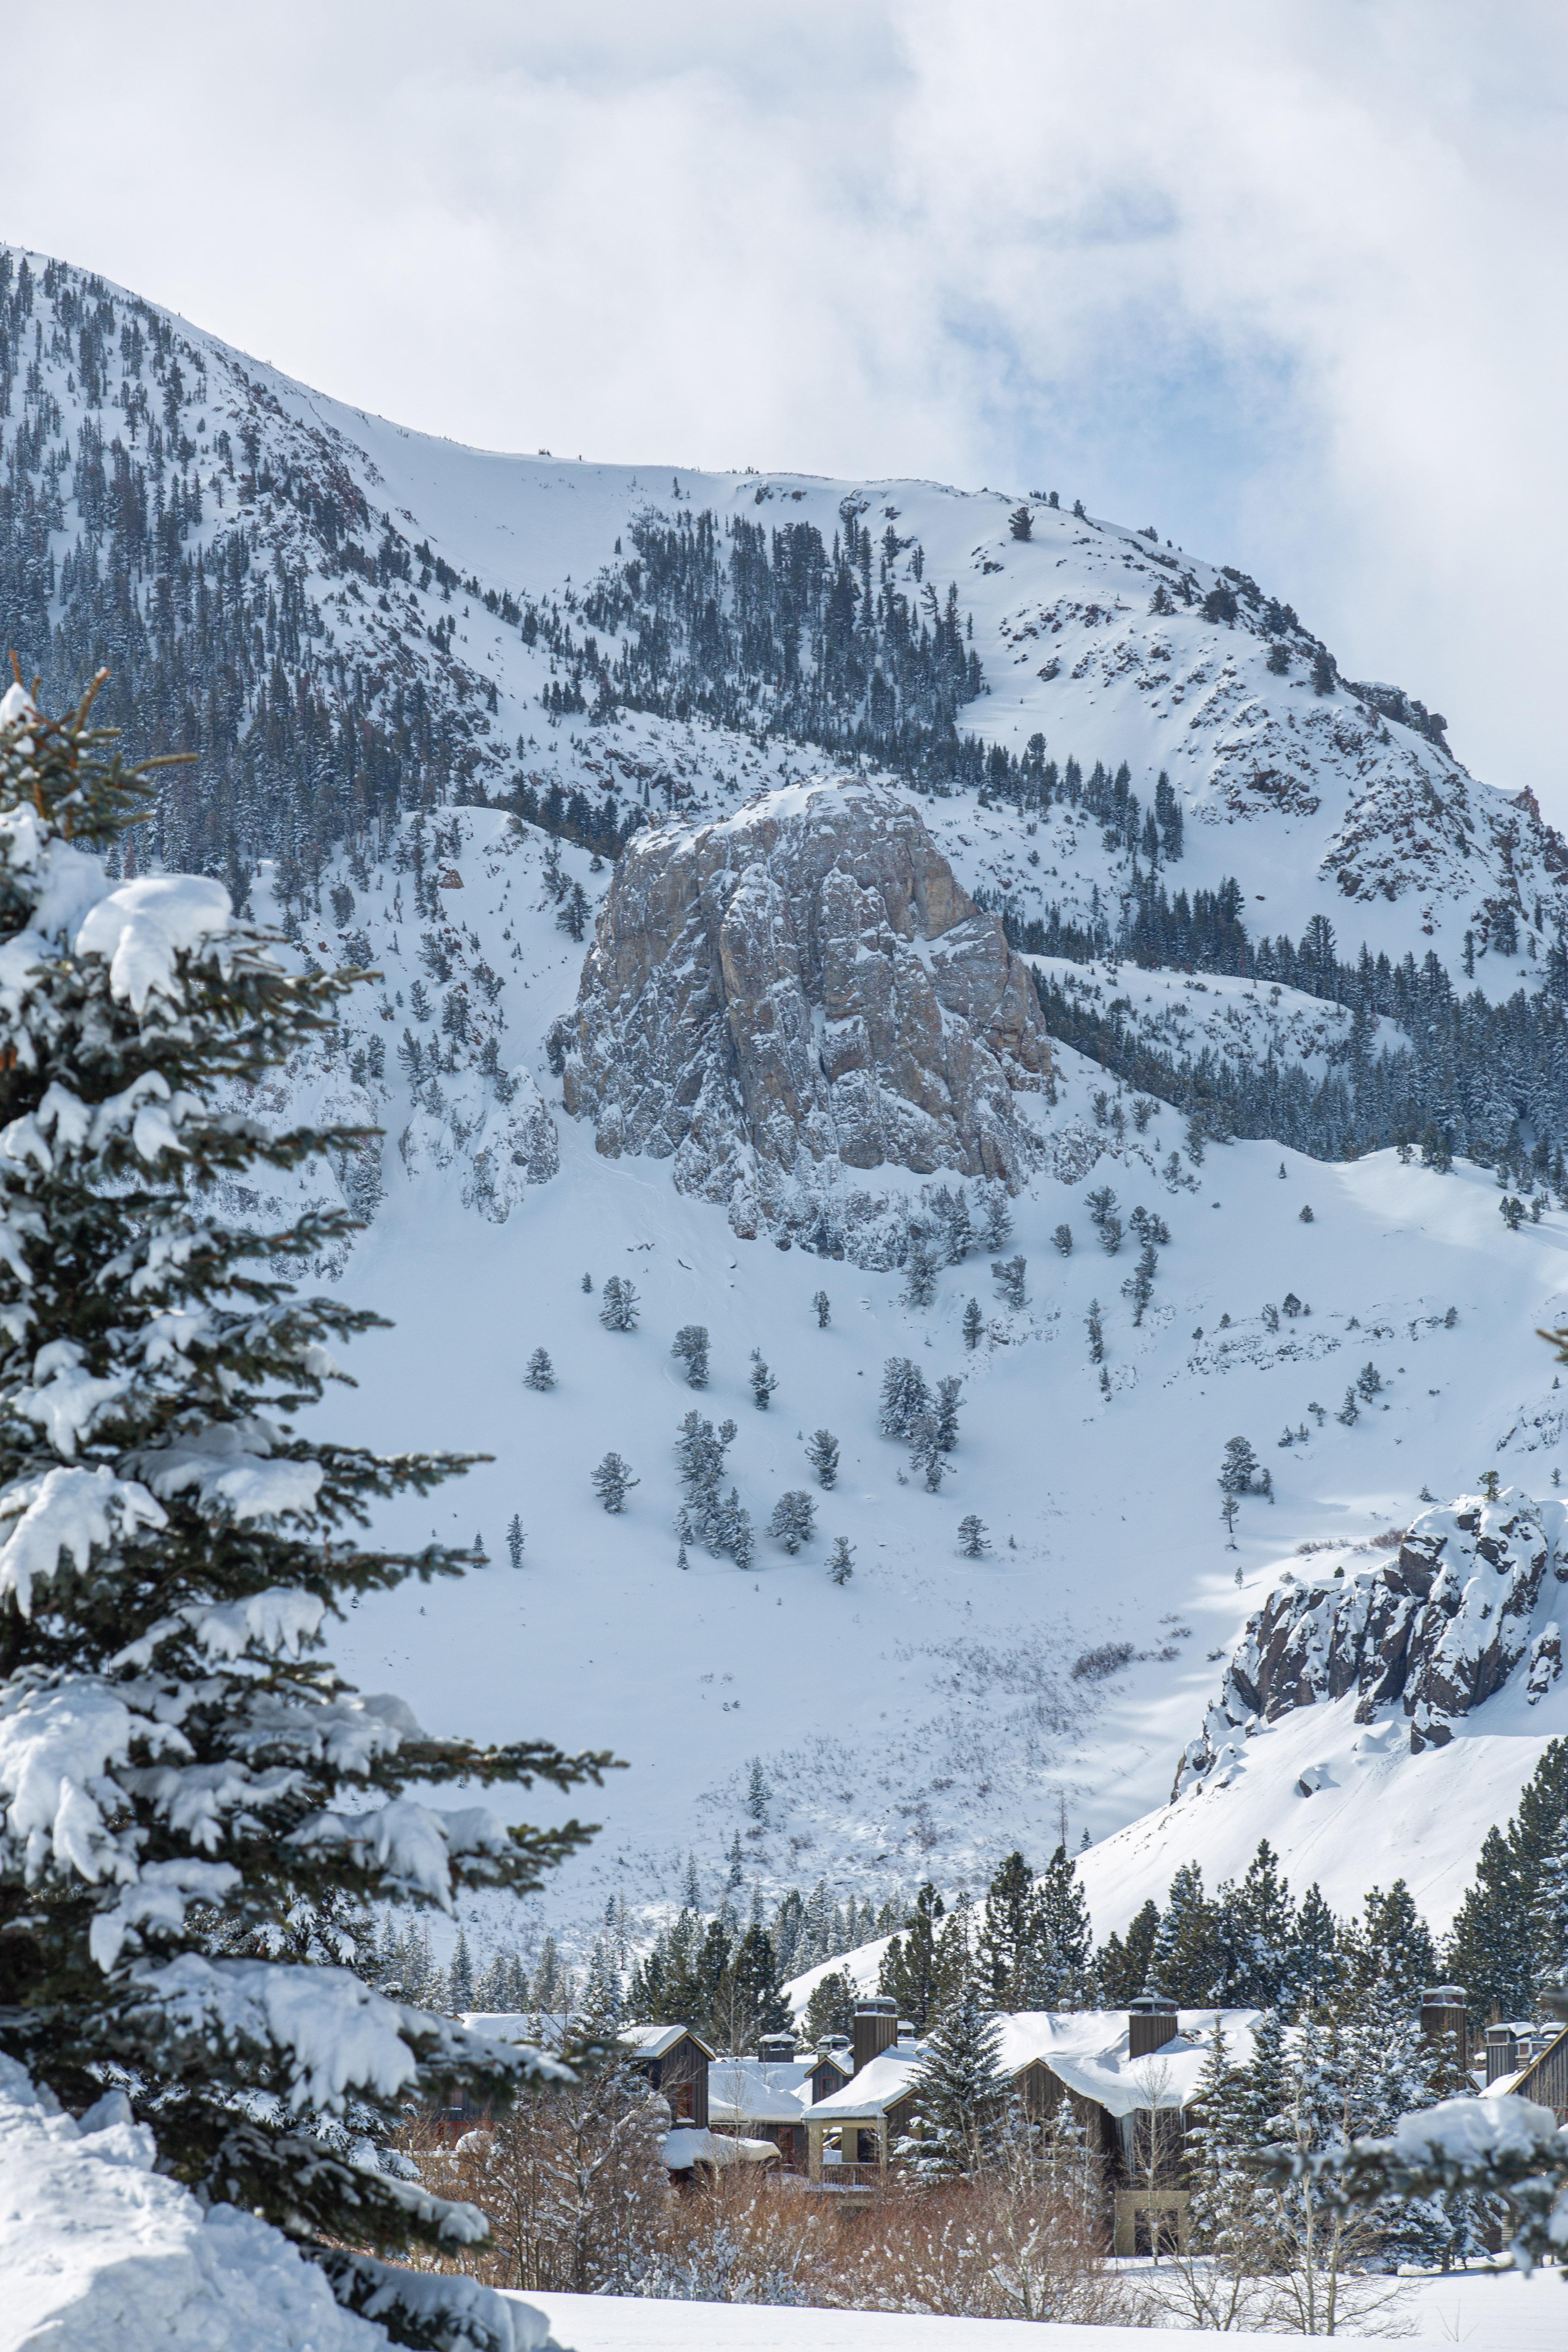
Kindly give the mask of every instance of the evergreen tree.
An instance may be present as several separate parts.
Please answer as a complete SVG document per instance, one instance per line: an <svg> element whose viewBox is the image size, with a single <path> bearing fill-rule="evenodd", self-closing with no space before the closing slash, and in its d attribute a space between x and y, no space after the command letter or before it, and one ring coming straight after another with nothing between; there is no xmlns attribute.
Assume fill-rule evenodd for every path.
<svg viewBox="0 0 1568 2352"><path fill-rule="evenodd" d="M908 1438L915 1420L928 1411L930 1400L925 1381L916 1364L910 1359L890 1359L885 1363L879 1427L883 1435L893 1438Z"/></svg>
<svg viewBox="0 0 1568 2352"><path fill-rule="evenodd" d="M943 1476L952 1470L944 1439L944 1423L940 1412L929 1408L915 1416L910 1430L910 1468L921 1475L927 1492L940 1493Z"/></svg>
<svg viewBox="0 0 1568 2352"><path fill-rule="evenodd" d="M1154 1949L1160 1925L1158 1906L1147 1899L1130 1925L1125 1942L1113 1930L1094 1959L1093 1972L1097 1998L1102 2006L1114 2009L1123 2008L1151 1984Z"/></svg>
<svg viewBox="0 0 1568 2352"><path fill-rule="evenodd" d="M982 1558L990 1549L985 1526L977 1515L971 1513L960 1521L958 1531L960 1553L963 1557L973 1559Z"/></svg>
<svg viewBox="0 0 1568 2352"><path fill-rule="evenodd" d="M1387 1984L1410 2009L1418 2008L1424 1988L1437 1979L1437 1957L1430 1932L1417 1911L1405 1882L1399 1878L1387 1892L1374 1886L1365 1897L1362 1920L1348 1927L1340 1939L1346 1984L1352 1993L1363 1998L1375 1987Z"/></svg>
<svg viewBox="0 0 1568 2352"><path fill-rule="evenodd" d="M556 1380L550 1356L543 1348L537 1348L531 1355L524 1377L524 1385L534 1391L543 1392L553 1389Z"/></svg>
<svg viewBox="0 0 1568 2352"><path fill-rule="evenodd" d="M960 1986L928 2036L925 2056L910 2084L916 2108L910 2136L899 2148L916 2172L929 2179L970 2175L984 2168L995 2153L1007 2105L1007 2084L999 2064L1002 2029L988 2011L980 1982L970 1976Z"/></svg>
<svg viewBox="0 0 1568 2352"><path fill-rule="evenodd" d="M854 1549L842 1535L835 1538L834 1547L827 1564L827 1571L830 1580L840 1586L847 1584L853 1573Z"/></svg>
<svg viewBox="0 0 1568 2352"><path fill-rule="evenodd" d="M1026 1260L1021 1255L1016 1255L1005 1261L993 1261L990 1268L998 1297L1009 1310L1022 1312L1027 1305L1026 1278Z"/></svg>
<svg viewBox="0 0 1568 2352"><path fill-rule="evenodd" d="M1026 1986L1028 2007L1074 2009L1084 2001L1092 1973L1092 1938L1089 1916L1074 1860L1059 1843L1036 1885L1036 1964Z"/></svg>
<svg viewBox="0 0 1568 2352"><path fill-rule="evenodd" d="M1263 1839L1240 1885L1222 1885L1215 1898L1217 1940L1221 1961L1220 1998L1226 2006L1271 2007L1279 2004L1285 1990L1295 1932L1295 1908L1271 1848Z"/></svg>
<svg viewBox="0 0 1568 2352"><path fill-rule="evenodd" d="M831 1304L827 1292L819 1288L815 1295L812 1303L816 1317L819 1328L827 1328L831 1318Z"/></svg>
<svg viewBox="0 0 1568 2352"><path fill-rule="evenodd" d="M1000 1184L988 1187L980 1238L982 1244L987 1251L1002 1249L1012 1235L1013 1221L1006 1192Z"/></svg>
<svg viewBox="0 0 1568 2352"><path fill-rule="evenodd" d="M1205 1896L1200 1866L1195 1862L1180 1867L1173 1878L1153 1950L1153 1975L1159 1989L1183 2007L1206 2007L1216 2001L1224 1966L1215 1906Z"/></svg>
<svg viewBox="0 0 1568 2352"><path fill-rule="evenodd" d="M925 1881L917 1892L913 1907L903 1931L892 1936L881 1960L878 1991L897 2000L900 2017L912 2022L921 2034L951 1990L943 1982L943 1971L939 1956L938 1935L945 1906L932 1882Z"/></svg>
<svg viewBox="0 0 1568 2352"><path fill-rule="evenodd" d="M1033 1871L1021 1852L1015 1851L1005 1858L989 1882L976 1952L976 1968L982 1992L994 2009L1014 2011L1034 2006L1023 1990L1033 1978L1038 1929Z"/></svg>
<svg viewBox="0 0 1568 2352"><path fill-rule="evenodd" d="M749 1381L755 1407L760 1411L768 1411L772 1394L778 1385L777 1377L772 1374L757 1348L751 1352Z"/></svg>
<svg viewBox="0 0 1568 2352"><path fill-rule="evenodd" d="M1 1012L0 1118L4 1118L0 1484L11 1526L0 1600L0 1702L9 1727L0 1775L0 1991L8 2052L77 2113L113 2082L153 2137L163 2170L276 2224L322 2265L342 2302L375 2312L397 2340L429 2344L447 2325L496 2344L500 2330L427 2277L405 2294L404 2274L347 2247L449 2249L476 2239L474 2216L348 2152L391 2137L409 2100L434 2101L439 2082L503 2105L537 2063L375 1992L342 1962L341 1919L384 1901L445 1907L469 1884L528 1892L586 1832L506 1828L476 1810L461 1838L405 1791L420 1783L583 1781L605 1762L528 1741L495 1749L415 1736L396 1702L363 1700L321 1656L323 1622L350 1598L462 1570L466 1557L436 1545L410 1558L343 1538L400 1492L424 1493L460 1464L305 1441L291 1424L333 1374L329 1349L378 1321L331 1298L296 1296L279 1266L315 1257L353 1229L346 1212L308 1209L281 1234L229 1222L225 1189L354 1149L354 1131L308 1128L270 1135L226 1090L254 1086L329 1025L343 979L287 973L216 884L174 876L109 885L100 857L147 808L146 782L122 769L82 708L47 721L16 688L0 704L0 933L16 978ZM23 1827L17 1793L60 1781L66 1726L73 1796Z"/></svg>
<svg viewBox="0 0 1568 2352"><path fill-rule="evenodd" d="M826 1490L831 1490L837 1484L839 1453L838 1441L828 1430L817 1429L806 1444L807 1457L821 1486Z"/></svg>
<svg viewBox="0 0 1568 2352"><path fill-rule="evenodd" d="M474 1975L471 1957L465 1932L460 1927L448 1975L448 2006L456 2015L473 2011L475 2004Z"/></svg>
<svg viewBox="0 0 1568 2352"><path fill-rule="evenodd" d="M805 2005L802 2022L806 2040L818 2047L833 2035L851 2036L856 2005L858 1996L853 1980L846 1970L830 1971L819 1979Z"/></svg>
<svg viewBox="0 0 1568 2352"><path fill-rule="evenodd" d="M1282 2012L1292 2020L1307 2010L1327 2008L1336 1997L1340 1982L1336 1923L1316 1883L1309 1888L1300 1905L1287 1953L1280 1998Z"/></svg>
<svg viewBox="0 0 1568 2352"><path fill-rule="evenodd" d="M521 1569L526 1539L520 1516L514 1513L508 1526L506 1538L510 1565L515 1571Z"/></svg>
<svg viewBox="0 0 1568 2352"><path fill-rule="evenodd" d="M1104 1346L1100 1307L1098 1299L1091 1300L1085 1320L1089 1342L1089 1361L1093 1364L1102 1364L1104 1356Z"/></svg>
<svg viewBox="0 0 1568 2352"><path fill-rule="evenodd" d="M591 1482L604 1509L610 1514L618 1514L624 1510L628 1491L641 1482L630 1475L630 1466L620 1454L613 1450L606 1454L591 1475Z"/></svg>
<svg viewBox="0 0 1568 2352"><path fill-rule="evenodd" d="M963 1382L957 1376L944 1376L938 1381L934 1412L937 1444L943 1453L955 1452L958 1443L958 1417Z"/></svg>
<svg viewBox="0 0 1568 2352"><path fill-rule="evenodd" d="M634 1285L627 1279L611 1276L604 1284L599 1320L605 1328L618 1332L626 1332L635 1328L640 1313L640 1302Z"/></svg>
<svg viewBox="0 0 1568 2352"><path fill-rule="evenodd" d="M984 1328L984 1319L977 1300L972 1297L967 1303L963 1320L962 1329L965 1349L972 1351L977 1347Z"/></svg>
<svg viewBox="0 0 1568 2352"><path fill-rule="evenodd" d="M934 1297L937 1284L937 1265L924 1242L917 1239L910 1246L906 1271L905 1300L912 1307L922 1310L930 1307Z"/></svg>
<svg viewBox="0 0 1568 2352"><path fill-rule="evenodd" d="M816 1500L805 1490L788 1490L778 1498L769 1522L768 1534L782 1542L786 1552L793 1557L815 1534Z"/></svg>
<svg viewBox="0 0 1568 2352"><path fill-rule="evenodd" d="M1072 1253L1073 1240L1070 1226L1062 1222L1054 1229L1052 1236L1053 1244L1064 1258Z"/></svg>
<svg viewBox="0 0 1568 2352"><path fill-rule="evenodd" d="M699 1390L707 1387L709 1377L709 1334L706 1327L690 1324L679 1329L671 1347L671 1355L685 1363L688 1387Z"/></svg>

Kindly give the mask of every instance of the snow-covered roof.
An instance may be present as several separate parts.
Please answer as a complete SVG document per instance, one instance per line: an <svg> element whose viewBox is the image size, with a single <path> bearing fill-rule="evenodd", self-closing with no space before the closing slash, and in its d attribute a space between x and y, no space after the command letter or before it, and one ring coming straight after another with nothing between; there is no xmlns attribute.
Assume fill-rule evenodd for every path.
<svg viewBox="0 0 1568 2352"><path fill-rule="evenodd" d="M662 2159L670 2171L685 2170L698 2163L710 2163L719 2167L777 2161L781 2152L773 2141L716 2134L696 2126L682 2126L666 2134L661 2142Z"/></svg>
<svg viewBox="0 0 1568 2352"><path fill-rule="evenodd" d="M1070 2090L1094 2100L1115 2116L1151 2107L1180 2107L1191 2103L1206 2058L1211 2054L1216 2021L1222 2024L1230 2058L1238 2064L1250 2059L1253 2031L1262 2012L1255 2009L1180 2011L1174 2038L1151 2055L1130 2058L1127 2011L1025 2012L1002 2016L999 2063L1005 2074L1015 2075L1038 2059Z"/></svg>
<svg viewBox="0 0 1568 2352"><path fill-rule="evenodd" d="M866 2064L844 2085L804 2111L814 2121L881 2115L906 2095L925 2055L921 2045L910 2044L883 2052Z"/></svg>
<svg viewBox="0 0 1568 2352"><path fill-rule="evenodd" d="M646 2062L662 2057L683 2038L689 2036L710 2061L715 2055L686 2024L632 2023L623 2027L618 2038L635 2060Z"/></svg>
<svg viewBox="0 0 1568 2352"><path fill-rule="evenodd" d="M564 2039L568 2021L566 2015L543 2012L463 2012L460 2022L466 2027L502 2041L559 2048Z"/></svg>
<svg viewBox="0 0 1568 2352"><path fill-rule="evenodd" d="M1216 2021L1222 2022L1229 2055L1237 2064L1248 2061L1259 2010L1179 2011L1174 2039L1149 2057L1129 2058L1126 2011L1002 2014L998 2061L1003 2074L1011 2078L1042 2060L1068 2089L1096 2101L1115 2116L1151 2107L1181 2107L1190 2103L1211 2047ZM814 2119L832 2120L881 2114L907 2095L924 2056L922 2044L906 2044L875 2057L845 2085L805 2111Z"/></svg>
<svg viewBox="0 0 1568 2352"><path fill-rule="evenodd" d="M709 2110L710 2122L727 2125L751 2123L797 2123L802 2121L808 2097L799 2087L811 2070L797 2064L763 2065L752 2062L721 2061L709 2066Z"/></svg>

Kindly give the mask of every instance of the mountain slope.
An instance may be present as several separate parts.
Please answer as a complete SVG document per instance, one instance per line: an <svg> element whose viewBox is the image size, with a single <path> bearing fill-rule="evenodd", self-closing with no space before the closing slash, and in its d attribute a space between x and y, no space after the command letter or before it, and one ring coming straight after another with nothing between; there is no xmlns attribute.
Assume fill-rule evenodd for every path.
<svg viewBox="0 0 1568 2352"><path fill-rule="evenodd" d="M879 1894L926 1875L973 1886L1005 1849L1096 1836L1083 1870L1102 1935L1194 1853L1213 1876L1242 1865L1262 1832L1339 1905L1401 1873L1440 1918L1565 1711L1558 1680L1531 1706L1512 1679L1436 1748L1413 1756L1397 1707L1369 1727L1346 1696L1278 1717L1173 1807L1165 1801L1253 1613L1291 1576L1386 1557L1352 1551L1492 1469L1546 1500L1563 1431L1551 1365L1531 1331L1568 1313L1563 1212L1510 1229L1490 1174L1341 1150L1441 1115L1447 1140L1496 1158L1512 1200L1564 1133L1561 843L1528 803L1476 782L1446 749L1441 722L1393 689L1338 683L1323 648L1250 583L1134 532L1029 499L1030 536L1013 537L1014 494L568 464L463 450L345 409L79 271L13 255L1 279L0 617L57 698L109 661L108 701L147 746L200 752L166 787L148 855L219 871L309 959L378 969L339 1034L279 1075L263 1107L377 1123L386 1140L307 1176L368 1219L353 1254L316 1269L396 1320L358 1347L335 1425L381 1444L449 1444L494 1455L433 1508L441 1529L481 1528L493 1565L459 1587L362 1605L342 1632L350 1672L404 1690L430 1726L619 1746L601 1841L552 1894L550 1916L585 1933L616 1894L649 1908L677 1895L688 1862L715 1900L739 1841L743 1878ZM886 799L978 911L963 919L1010 989L1031 968L1052 1034L1047 1083L993 1097L1028 1147L994 1166L905 1141L847 1177L872 1202L861 1242L789 1217L738 1217L678 1189L669 1159L600 1150L564 1055L588 940L622 938L605 903L616 857L640 825L693 861L766 828L819 777L840 814ZM737 1424L724 1470L759 1538L751 1568L677 1538L676 1432L690 1410ZM887 1360L963 1382L958 1440L934 1496L878 1421ZM944 1035L943 1085L981 1033L954 992L914 987L941 940L926 914L881 945L875 910L839 936L847 968L885 954ZM952 1260L960 1192L973 1239L995 1204L994 1173L1011 1185L1012 1237L936 1266L928 1307L907 1300L914 1244ZM705 1077L744 1154L762 1114L735 1096L743 1040L714 1016ZM1215 1477L1237 1433L1272 1470L1277 1501L1249 1496L1229 1550ZM818 1534L794 1556L763 1532L782 1494L815 1493ZM599 1509L590 1474L613 1447L638 1479L621 1515ZM801 1053L825 1052L828 1004L815 978L792 1000ZM694 1394L669 1344L691 1322L710 1329L711 1384ZM803 1448L819 1426L839 1438L838 1485L817 1490ZM637 1329L598 1321L612 1274L642 1295ZM1352 1426L1333 1415L1368 1360L1385 1385ZM1027 1300L1008 1306L989 1268L1016 1252ZM753 1348L779 1380L766 1412L752 1402ZM549 1393L521 1385L540 1345L561 1374ZM640 1081L638 1037L623 1026L610 1058ZM856 1547L847 1584L824 1573L837 1536ZM1288 1131L1321 1155L1215 1135ZM964 1558L958 1527L974 1513L991 1549ZM476 1940L517 1939L516 1920L478 1917ZM1424 1055L1414 1090L1377 1057Z"/></svg>

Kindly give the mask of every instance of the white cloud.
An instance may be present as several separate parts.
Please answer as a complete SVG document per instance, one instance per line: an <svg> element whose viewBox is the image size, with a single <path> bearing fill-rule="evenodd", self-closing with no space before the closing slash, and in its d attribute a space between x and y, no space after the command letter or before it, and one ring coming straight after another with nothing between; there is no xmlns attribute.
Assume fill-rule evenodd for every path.
<svg viewBox="0 0 1568 2352"><path fill-rule="evenodd" d="M1459 751L1495 782L1531 784L1568 818L1556 750L1557 571L1566 506L1561 450L1563 19L1556 9L1423 0L1311 0L1311 5L1065 5L1058 0L771 5L357 7L324 1L258 12L64 6L12 31L9 125L0 172L8 234L98 267L326 389L434 431L488 444L680 464L757 462L851 474L910 472L1068 493L1247 568L1298 605L1353 674L1394 677L1447 713Z"/></svg>

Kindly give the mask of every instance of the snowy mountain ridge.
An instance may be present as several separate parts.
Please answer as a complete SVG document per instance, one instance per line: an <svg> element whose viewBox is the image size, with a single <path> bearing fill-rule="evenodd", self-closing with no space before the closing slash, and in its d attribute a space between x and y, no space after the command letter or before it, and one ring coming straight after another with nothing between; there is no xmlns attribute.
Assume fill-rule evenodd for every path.
<svg viewBox="0 0 1568 2352"><path fill-rule="evenodd" d="M1213 1877L1244 1870L1260 1834L1342 1909L1399 1874L1439 1921L1566 1709L1535 1590L1529 1653L1417 1755L1402 1704L1308 1671L1318 1614L1352 1654L1338 1602L1303 1600L1301 1556L1342 1563L1457 1486L1561 1446L1562 1400L1531 1330L1568 1316L1568 1224L1545 1186L1560 1135L1563 843L1528 801L1477 782L1447 749L1442 721L1391 688L1347 685L1295 616L1245 578L1040 497L499 457L433 441L339 405L79 270L13 254L0 274L0 599L10 640L57 700L108 661L107 705L147 747L199 752L164 789L147 856L218 874L308 960L375 970L334 1035L280 1072L258 1107L384 1130L310 1183L366 1218L355 1249L318 1269L396 1323L360 1343L333 1425L380 1446L447 1444L495 1457L393 1535L480 1527L493 1566L454 1589L366 1602L341 1631L345 1666L366 1688L399 1687L426 1723L621 1748L602 1839L524 1923L475 1911L475 1945L591 1930L609 1899L651 1918L695 1873L715 1900L732 1867L770 1891L820 1877L858 1900L924 1877L977 1886L1003 1851L1095 1838L1080 1866L1102 1936L1197 1853ZM874 1199L863 1247L815 1220L724 1215L725 1189L789 1086L788 1144ZM752 1564L680 1541L676 1432L693 1409L721 1425ZM657 1035L604 977L635 945L673 980L687 968L637 893L655 868L679 897L695 981ZM889 1360L960 1385L956 1442L930 1471L880 1425ZM1225 1667L1280 1637L1312 1702L1237 1721L1192 1760ZM833 1101L833 1048L886 986L897 1002L869 1060L881 1123L873 1160ZM847 828L832 878L740 849L810 805ZM862 881L895 836L948 878L952 925ZM1354 1149L1366 1133L1416 1136L1433 1103L1534 1222L1474 1162ZM1226 1541L1217 1473L1238 1431L1273 1475ZM659 1082L667 1158L638 1132L609 1152L605 1107ZM828 935L846 1000L830 1011L821 910L847 880L866 895ZM992 1089L979 1123L946 1131L961 1062ZM635 1475L623 1511L601 1509L591 1475L612 1447ZM783 1497L806 1496L816 1528L794 1551L767 1533ZM671 1339L706 1329L712 1370L695 1396ZM819 1428L838 1444L837 1483L820 1485L805 1449ZM600 1320L610 1276L637 1294L625 1328ZM1352 1423L1336 1416L1369 1359L1380 1383ZM680 1152L705 1152L714 1187L677 1184ZM910 1296L913 1244L933 1260L927 1304ZM854 1561L843 1584L823 1573L840 1536ZM1012 1233L982 1244L999 1191ZM973 971L936 969L961 932ZM556 1385L522 1386L542 1347ZM753 1349L777 1387L756 1402Z"/></svg>

